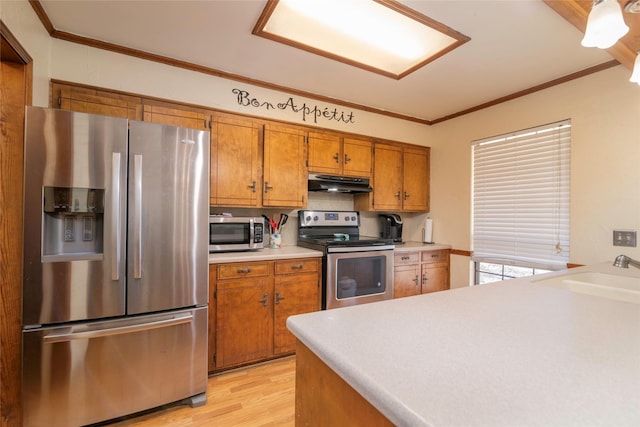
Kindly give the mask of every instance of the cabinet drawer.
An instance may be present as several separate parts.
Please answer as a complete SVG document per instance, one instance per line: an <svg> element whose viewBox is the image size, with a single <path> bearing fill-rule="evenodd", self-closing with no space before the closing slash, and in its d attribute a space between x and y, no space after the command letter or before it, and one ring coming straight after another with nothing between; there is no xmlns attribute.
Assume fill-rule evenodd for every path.
<svg viewBox="0 0 640 427"><path fill-rule="evenodd" d="M276 263L276 275L284 274L288 274L306 272L313 272L318 271L318 259L292 259L288 260L278 260Z"/></svg>
<svg viewBox="0 0 640 427"><path fill-rule="evenodd" d="M252 263L244 263L222 264L218 266L218 280L242 278L247 277L252 277L267 276L269 273L269 262L254 262Z"/></svg>
<svg viewBox="0 0 640 427"><path fill-rule="evenodd" d="M422 251L422 263L435 263L448 262L449 254L449 250L438 250L434 251Z"/></svg>
<svg viewBox="0 0 640 427"><path fill-rule="evenodd" d="M419 252L400 252L394 254L394 265L399 266L397 265L418 264L419 262Z"/></svg>

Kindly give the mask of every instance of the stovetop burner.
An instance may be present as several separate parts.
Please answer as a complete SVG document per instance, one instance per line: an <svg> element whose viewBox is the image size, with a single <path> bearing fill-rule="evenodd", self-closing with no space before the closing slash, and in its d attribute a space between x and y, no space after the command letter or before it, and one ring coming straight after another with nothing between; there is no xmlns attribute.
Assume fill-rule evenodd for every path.
<svg viewBox="0 0 640 427"><path fill-rule="evenodd" d="M328 236L319 236L309 237L299 236L298 242L306 242L319 245L332 246L355 246L378 245L384 245L393 244L393 239L386 239L368 236L349 235L348 239L340 237Z"/></svg>
<svg viewBox="0 0 640 427"><path fill-rule="evenodd" d="M359 212L353 211L309 211L299 210L298 235L298 245L316 249L320 249L332 246L372 246L393 245L393 240L369 236L361 236L359 233L360 217Z"/></svg>

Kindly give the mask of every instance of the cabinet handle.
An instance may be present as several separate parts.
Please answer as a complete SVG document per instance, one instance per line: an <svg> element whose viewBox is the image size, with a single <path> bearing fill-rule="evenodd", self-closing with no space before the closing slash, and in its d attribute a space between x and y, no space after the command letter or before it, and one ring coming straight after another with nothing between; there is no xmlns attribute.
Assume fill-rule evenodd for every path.
<svg viewBox="0 0 640 427"><path fill-rule="evenodd" d="M350 160L351 162L351 158L347 156L349 155L345 154L344 157L344 164L347 164Z"/></svg>
<svg viewBox="0 0 640 427"><path fill-rule="evenodd" d="M241 268L237 269L237 273L249 273L251 272L251 268L239 269Z"/></svg>
<svg viewBox="0 0 640 427"><path fill-rule="evenodd" d="M254 194L256 191L256 181L252 181L252 184L248 186L252 191Z"/></svg>
<svg viewBox="0 0 640 427"><path fill-rule="evenodd" d="M263 300L262 298L259 302L265 307L267 307L268 303L268 294L266 293L263 294Z"/></svg>
<svg viewBox="0 0 640 427"><path fill-rule="evenodd" d="M433 259L438 258L438 255L436 254L432 254L431 257Z"/></svg>
<svg viewBox="0 0 640 427"><path fill-rule="evenodd" d="M428 280L426 274L423 274L422 277L422 284L426 284Z"/></svg>
<svg viewBox="0 0 640 427"><path fill-rule="evenodd" d="M339 163L339 153L337 153L333 156L333 160L334 159L336 163Z"/></svg>
<svg viewBox="0 0 640 427"><path fill-rule="evenodd" d="M291 269L298 270L303 269L303 265L301 264L297 265L293 265L292 264Z"/></svg>
<svg viewBox="0 0 640 427"><path fill-rule="evenodd" d="M410 257L408 256L403 256L402 255L401 260L405 261L410 259Z"/></svg>
<svg viewBox="0 0 640 427"><path fill-rule="evenodd" d="M285 299L284 297L280 296L279 292L276 292L275 299L275 304L279 304L280 301Z"/></svg>
<svg viewBox="0 0 640 427"><path fill-rule="evenodd" d="M419 286L420 282L419 284L419 276L416 274L414 281L416 284L416 286Z"/></svg>
<svg viewBox="0 0 640 427"><path fill-rule="evenodd" d="M410 196L405 190L404 195L404 200L407 200Z"/></svg>
<svg viewBox="0 0 640 427"><path fill-rule="evenodd" d="M395 196L399 201L401 198L401 193L402 192L398 191Z"/></svg>
<svg viewBox="0 0 640 427"><path fill-rule="evenodd" d="M264 192L267 193L268 193L269 190L273 188L273 186L268 185L268 182L265 182L265 187Z"/></svg>

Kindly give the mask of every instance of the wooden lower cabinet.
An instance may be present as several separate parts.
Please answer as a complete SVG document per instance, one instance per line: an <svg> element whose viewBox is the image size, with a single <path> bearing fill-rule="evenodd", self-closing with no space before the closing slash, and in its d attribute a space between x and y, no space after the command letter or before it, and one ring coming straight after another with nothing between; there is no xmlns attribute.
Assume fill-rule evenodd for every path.
<svg viewBox="0 0 640 427"><path fill-rule="evenodd" d="M419 263L420 257L420 252L403 252L394 254L394 288L393 297L397 298L421 294L421 271Z"/></svg>
<svg viewBox="0 0 640 427"><path fill-rule="evenodd" d="M244 262L210 265L210 284L214 298L210 300L209 370L214 371L256 362L295 352L295 339L286 327L287 316L320 310L320 279L319 272L320 258L268 261ZM216 336L212 343L211 336Z"/></svg>
<svg viewBox="0 0 640 427"><path fill-rule="evenodd" d="M436 250L432 251L398 252L394 255L394 298L397 298L416 295L450 289L449 250Z"/></svg>
<svg viewBox="0 0 640 427"><path fill-rule="evenodd" d="M335 372L302 343L298 341L296 352L295 420L295 426L350 426L389 427L395 425Z"/></svg>
<svg viewBox="0 0 640 427"><path fill-rule="evenodd" d="M216 349L215 358L216 368L237 365L267 358L272 352L273 346L271 336L273 327L272 278L272 263L268 262L245 263L223 264L218 266L216 289Z"/></svg>
<svg viewBox="0 0 640 427"><path fill-rule="evenodd" d="M319 259L295 259L297 260L276 261L274 308L274 343L273 354L277 355L295 352L297 338L286 328L286 320L290 315L312 312L320 309L320 290Z"/></svg>

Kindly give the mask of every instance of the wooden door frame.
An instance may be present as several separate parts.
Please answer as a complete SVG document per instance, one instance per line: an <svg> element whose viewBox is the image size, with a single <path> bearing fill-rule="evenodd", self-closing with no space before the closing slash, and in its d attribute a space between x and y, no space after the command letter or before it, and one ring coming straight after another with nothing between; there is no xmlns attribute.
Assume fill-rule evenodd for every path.
<svg viewBox="0 0 640 427"><path fill-rule="evenodd" d="M0 421L2 426L22 425L21 374L22 323L21 312L22 306L23 232L24 126L25 106L32 104L32 85L33 79L32 58L0 19L0 120L2 131L0 135L0 202L2 206L0 213L0 317L0 392Z"/></svg>

